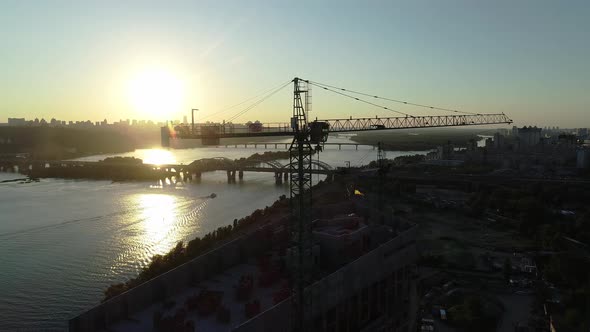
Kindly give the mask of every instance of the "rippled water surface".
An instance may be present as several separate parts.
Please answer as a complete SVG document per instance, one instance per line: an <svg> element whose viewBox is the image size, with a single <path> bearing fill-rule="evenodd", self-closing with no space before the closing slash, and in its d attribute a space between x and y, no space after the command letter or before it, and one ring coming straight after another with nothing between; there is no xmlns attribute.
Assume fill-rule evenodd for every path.
<svg viewBox="0 0 590 332"><path fill-rule="evenodd" d="M174 186L148 182L112 183L108 181L92 181L44 179L37 183L0 183L0 331L25 330L66 330L68 319L99 303L103 291L110 283L122 281L137 274L153 255L167 252L180 240L186 241L247 215L256 209L271 205L281 194L289 194L287 185L276 186L271 173L246 173L243 182L227 185L225 172L204 173L202 182ZM267 151L259 149L236 149L201 148L180 150L142 150L118 155L139 157L150 163L189 163L195 159L224 156L233 159ZM336 166L344 166L348 160L353 166L375 160L377 152L370 147L362 146L357 150L353 147L331 147L319 156L321 160ZM0 181L22 177L13 173L0 173ZM91 156L83 160L100 160L107 156ZM409 153L394 152L387 154L389 158ZM213 192L217 194L215 200L207 197Z"/></svg>

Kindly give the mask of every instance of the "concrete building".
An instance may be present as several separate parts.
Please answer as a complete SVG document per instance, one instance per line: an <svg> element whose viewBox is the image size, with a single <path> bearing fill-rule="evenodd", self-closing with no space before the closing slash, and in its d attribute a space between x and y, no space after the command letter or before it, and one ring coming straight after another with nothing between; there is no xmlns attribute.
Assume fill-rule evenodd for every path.
<svg viewBox="0 0 590 332"><path fill-rule="evenodd" d="M504 136L499 133L495 133L493 137L493 145L495 149L501 149L504 147L505 143L505 141Z"/></svg>
<svg viewBox="0 0 590 332"><path fill-rule="evenodd" d="M518 136L520 147L523 148L535 146L540 143L541 139L541 134L542 128L524 126L523 128L518 128Z"/></svg>
<svg viewBox="0 0 590 332"><path fill-rule="evenodd" d="M578 169L589 169L590 167L590 149L579 149L577 152L577 161L576 165Z"/></svg>
<svg viewBox="0 0 590 332"><path fill-rule="evenodd" d="M293 306L290 298L289 271L281 271L289 257L289 249L285 250L288 237L286 219L261 227L118 296L113 298L70 320L69 331L155 331L155 325L168 324L173 320L182 326L191 326L196 331L280 332L293 330ZM305 290L310 303L305 308L308 319L307 325L315 331L409 331L412 327L416 307L414 282L417 227L401 220L390 220L381 225L366 225L363 218L349 214L314 221L314 252L318 251L319 255L314 255L314 280ZM207 298L207 313L198 305L190 305ZM364 210L360 205L356 210Z"/></svg>

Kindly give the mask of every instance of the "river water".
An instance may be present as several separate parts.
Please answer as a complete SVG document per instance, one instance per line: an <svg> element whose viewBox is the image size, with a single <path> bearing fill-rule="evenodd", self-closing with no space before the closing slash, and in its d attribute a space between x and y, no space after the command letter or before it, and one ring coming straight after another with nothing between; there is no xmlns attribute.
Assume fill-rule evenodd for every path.
<svg viewBox="0 0 590 332"><path fill-rule="evenodd" d="M245 173L244 181L228 185L225 172L204 173L201 182L174 186L153 182L124 182L48 179L30 183L0 183L0 331L62 331L67 329L67 320L99 303L104 289L113 282L121 282L137 274L153 255L166 253L179 241L187 241L247 215L257 209L270 205L282 194L288 195L288 184L276 185L272 173ZM189 163L196 159L216 157L239 158L274 149L196 148L178 150L148 149L122 154L85 157L81 160L100 160L110 156L131 156L142 158L145 163ZM335 166L345 166L349 161L352 166L364 164L376 159L377 151L368 146L343 146L341 151L333 145L320 154L320 160ZM0 173L0 181L23 177L14 173ZM396 152L387 153L387 158L424 152ZM329 142L351 142L347 139L334 137ZM212 193L217 193L216 199L207 198ZM314 175L314 182L321 178Z"/></svg>

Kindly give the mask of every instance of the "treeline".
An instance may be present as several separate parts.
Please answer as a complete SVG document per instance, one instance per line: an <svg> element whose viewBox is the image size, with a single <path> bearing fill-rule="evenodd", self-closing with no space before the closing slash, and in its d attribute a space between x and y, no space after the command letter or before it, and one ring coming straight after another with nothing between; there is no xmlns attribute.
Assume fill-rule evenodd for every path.
<svg viewBox="0 0 590 332"><path fill-rule="evenodd" d="M281 195L279 199L273 205L262 210L258 209L249 216L239 219L234 219L233 224L222 226L202 237L197 237L185 244L181 241L165 255L156 255L152 258L150 263L142 269L138 276L123 283L112 284L104 292L103 302L107 300L177 267L211 250L221 241L229 239L249 226L259 222L263 216L267 215L274 212L278 209L287 208L288 202L285 195Z"/></svg>
<svg viewBox="0 0 590 332"><path fill-rule="evenodd" d="M269 161L283 159L289 159L289 151L266 151L262 154L256 153L246 158L241 158L235 160L238 162L257 160L264 161Z"/></svg>
<svg viewBox="0 0 590 332"><path fill-rule="evenodd" d="M37 167L30 170L23 170L22 173L34 178L53 178L76 179L108 180L117 181L152 181L165 178L165 177L171 175L163 170L152 169L151 165L146 165L142 164L141 159L133 160L126 160L105 162L97 162L93 164L88 164L82 167L78 166L70 167Z"/></svg>
<svg viewBox="0 0 590 332"><path fill-rule="evenodd" d="M383 143L384 150L417 151L430 150L445 144L450 143L456 146L467 146L470 140L478 140L477 132L469 130L437 129L439 130L430 129L411 130L406 130L384 131L361 132L356 135L351 137L351 139L361 144L375 145L379 142Z"/></svg>
<svg viewBox="0 0 590 332"><path fill-rule="evenodd" d="M107 164L116 164L121 165L119 164L128 165L139 165L143 164L143 160L139 158L131 157L123 157L118 156L114 157L108 157L102 160L98 161L98 163Z"/></svg>
<svg viewBox="0 0 590 332"><path fill-rule="evenodd" d="M236 159L237 162L241 162L254 160L263 161L270 161L284 159L289 159L290 155L289 151L266 151L262 154L256 153L246 158L244 158ZM317 151L313 150L312 150L312 156Z"/></svg>
<svg viewBox="0 0 590 332"><path fill-rule="evenodd" d="M385 165L405 166L406 165L414 165L424 161L425 159L425 155L414 154L416 155L412 155L400 156L393 159L393 160L389 159L385 159ZM379 162L375 160L369 163L367 167L372 168L379 167Z"/></svg>
<svg viewBox="0 0 590 332"><path fill-rule="evenodd" d="M125 131L108 128L91 128L85 129L77 128L43 127L0 127L0 153L30 153L33 159L66 159L84 155L106 153L118 153L132 151L137 148L153 146L159 143L158 131L134 129Z"/></svg>

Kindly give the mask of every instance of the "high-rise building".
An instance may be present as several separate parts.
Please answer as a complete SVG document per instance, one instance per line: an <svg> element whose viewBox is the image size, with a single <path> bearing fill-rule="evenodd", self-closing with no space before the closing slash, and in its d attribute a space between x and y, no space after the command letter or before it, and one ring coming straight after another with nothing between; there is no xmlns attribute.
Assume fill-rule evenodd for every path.
<svg viewBox="0 0 590 332"><path fill-rule="evenodd" d="M525 126L518 129L518 134L519 142L521 147L535 146L540 142L541 138L541 133L542 129L540 128L530 126L530 127Z"/></svg>
<svg viewBox="0 0 590 332"><path fill-rule="evenodd" d="M495 133L493 137L493 142L494 148L498 149L502 149L504 146L504 136L499 133Z"/></svg>

